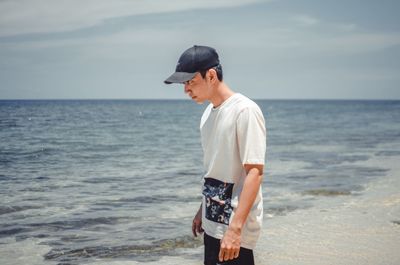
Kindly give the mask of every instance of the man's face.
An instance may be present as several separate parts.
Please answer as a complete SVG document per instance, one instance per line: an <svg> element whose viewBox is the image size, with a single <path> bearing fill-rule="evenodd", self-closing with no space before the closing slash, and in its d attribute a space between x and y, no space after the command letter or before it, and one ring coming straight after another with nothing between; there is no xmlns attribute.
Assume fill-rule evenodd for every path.
<svg viewBox="0 0 400 265"><path fill-rule="evenodd" d="M183 83L184 85L184 92L196 102L200 104L209 99L210 89L209 81L208 83L207 80L207 76L206 74L206 78L202 78L201 74L197 73L192 79Z"/></svg>

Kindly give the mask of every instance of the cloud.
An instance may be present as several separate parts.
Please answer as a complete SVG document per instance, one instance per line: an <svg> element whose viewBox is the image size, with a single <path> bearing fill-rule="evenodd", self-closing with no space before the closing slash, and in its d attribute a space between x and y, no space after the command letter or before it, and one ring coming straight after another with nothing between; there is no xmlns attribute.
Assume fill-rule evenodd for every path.
<svg viewBox="0 0 400 265"><path fill-rule="evenodd" d="M242 38L244 40L252 39L256 41L247 44L255 49L262 48L267 51L273 51L269 56L288 54L323 56L348 55L355 54L366 54L377 51L400 45L400 33L393 31L375 31L352 23L348 23L327 21L322 18L318 18L302 14L292 14L285 17L283 15L279 22L271 25L266 24L256 28L253 28L253 32L248 32L249 35Z"/></svg>
<svg viewBox="0 0 400 265"><path fill-rule="evenodd" d="M274 87L284 92L271 92L271 97L346 97L347 90L355 89L354 95L364 96L357 87L378 87L397 88L398 80L400 36L397 30L372 27L360 20L326 16L306 8L291 11L286 0L271 5L268 0L260 4L251 4L257 0L217 1L219 9L210 0L198 1L173 1L151 0L135 1L115 0L111 2L100 0L77 1L35 0L0 0L0 76L4 83L0 92L11 97L39 97L35 93L27 91L26 87L33 89L45 97L143 97L180 97L180 93L171 92L161 88L163 78L170 74L181 51L193 44L205 44L215 47L220 53L228 83L245 88L244 93L257 97L267 97L263 86ZM295 87L310 91L304 95ZM141 90L140 87L151 87L156 90ZM284 9L277 8L277 4L285 5ZM341 93L336 87L342 87ZM198 29L203 29L200 35ZM81 90L88 94L81 94Z"/></svg>
<svg viewBox="0 0 400 265"><path fill-rule="evenodd" d="M302 25L309 26L317 24L319 21L319 20L315 18L308 15L297 15L293 17L292 18L293 21Z"/></svg>
<svg viewBox="0 0 400 265"><path fill-rule="evenodd" d="M209 0L198 1L176 0L148 0L144 1L136 0L115 0L111 1L103 0L85 0L87 1L73 0L64 1L58 0L6 0L0 2L0 36L11 36L23 34L69 31L89 27L103 23L108 19L127 16L180 11L196 9L209 9L214 8L240 6L262 1L263 0L221 0L217 1Z"/></svg>
<svg viewBox="0 0 400 265"><path fill-rule="evenodd" d="M218 28L212 28L208 29L207 42L211 45L219 46L229 50L234 54L236 50L247 50L250 46L253 51L262 50L264 55L269 58L304 57L347 55L367 53L384 49L400 44L400 35L395 32L369 32L353 24L327 22L321 18L317 18L302 14L290 14L282 17L277 21L268 19L258 24L244 20L237 22L233 19L228 17L221 18L226 24L221 23ZM59 48L84 49L85 54L96 53L97 57L117 58L121 57L121 50L133 50L133 47L142 47L156 46L160 43L170 47L188 44L184 41L188 39L192 43L204 41L204 36L193 35L193 26L184 24L178 28L170 26L162 26L158 23L147 22L140 26L120 27L115 31L98 34L84 34L77 36L62 36L58 38L45 38L9 41L0 44L3 49L19 51L40 50L51 48ZM206 20L215 18L216 14L201 18ZM190 20L195 25L199 25L199 20ZM183 20L189 20L192 15L188 14ZM220 31L224 31L224 37L220 38ZM148 9L142 9L148 11L155 12ZM258 54L254 60L259 59ZM169 19L166 23L172 22Z"/></svg>
<svg viewBox="0 0 400 265"><path fill-rule="evenodd" d="M356 33L346 36L338 36L334 38L326 39L317 44L320 49L325 52L333 51L345 53L353 53L351 54L363 53L380 50L388 48L395 46L400 45L400 35L396 34L384 33Z"/></svg>

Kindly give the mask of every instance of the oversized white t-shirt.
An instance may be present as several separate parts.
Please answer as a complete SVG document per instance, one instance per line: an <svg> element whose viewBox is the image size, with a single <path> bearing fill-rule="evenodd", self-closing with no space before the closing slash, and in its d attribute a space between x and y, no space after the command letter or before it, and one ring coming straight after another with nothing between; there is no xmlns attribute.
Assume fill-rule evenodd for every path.
<svg viewBox="0 0 400 265"><path fill-rule="evenodd" d="M244 164L265 164L266 136L265 122L262 112L256 103L237 92L216 108L211 104L206 108L201 119L200 130L204 156L203 201L202 226L207 234L218 239L222 238L235 213L246 176ZM241 246L250 249L254 248L260 234L263 215L263 202L261 186L242 230Z"/></svg>

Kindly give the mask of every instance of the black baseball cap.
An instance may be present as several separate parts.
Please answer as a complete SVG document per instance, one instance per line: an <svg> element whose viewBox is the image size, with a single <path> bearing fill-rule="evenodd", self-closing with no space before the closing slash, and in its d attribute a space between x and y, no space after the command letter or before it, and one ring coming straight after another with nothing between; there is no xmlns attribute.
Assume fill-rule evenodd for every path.
<svg viewBox="0 0 400 265"><path fill-rule="evenodd" d="M194 45L194 46L188 49L181 55L179 59L174 73L163 82L167 84L178 83L183 83L192 79L196 74L198 72L202 70L207 70L220 64L219 57L215 49L211 47Z"/></svg>

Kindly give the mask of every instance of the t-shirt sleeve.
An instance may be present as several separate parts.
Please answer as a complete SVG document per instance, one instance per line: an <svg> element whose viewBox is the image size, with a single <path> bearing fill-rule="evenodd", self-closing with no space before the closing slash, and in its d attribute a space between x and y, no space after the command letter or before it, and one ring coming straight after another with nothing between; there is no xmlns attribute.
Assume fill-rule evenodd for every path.
<svg viewBox="0 0 400 265"><path fill-rule="evenodd" d="M260 109L255 107L248 107L240 112L237 121L237 138L240 156L242 164L258 164L263 165L265 164L266 142L266 132L265 121L262 113Z"/></svg>

